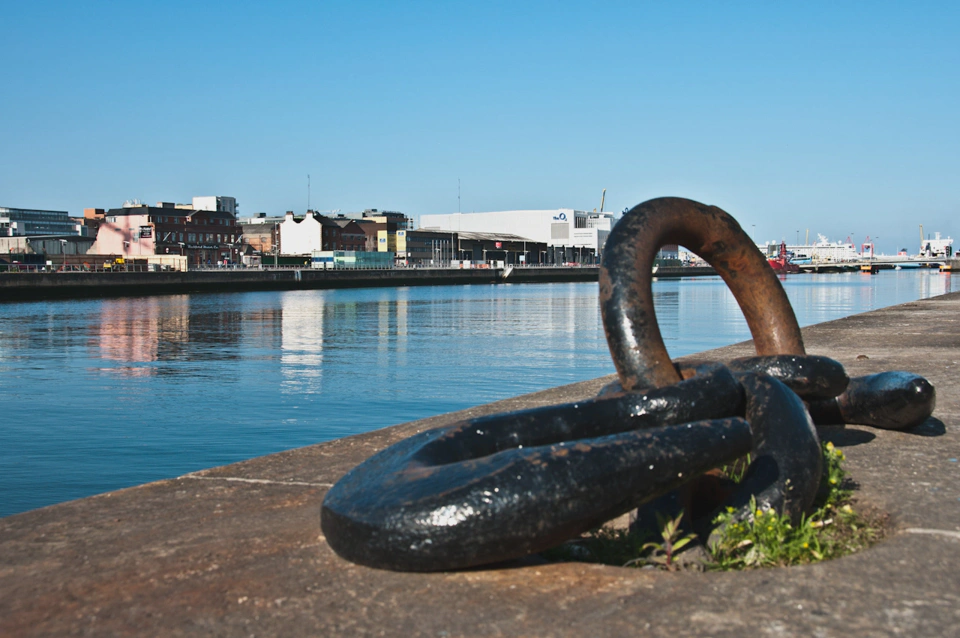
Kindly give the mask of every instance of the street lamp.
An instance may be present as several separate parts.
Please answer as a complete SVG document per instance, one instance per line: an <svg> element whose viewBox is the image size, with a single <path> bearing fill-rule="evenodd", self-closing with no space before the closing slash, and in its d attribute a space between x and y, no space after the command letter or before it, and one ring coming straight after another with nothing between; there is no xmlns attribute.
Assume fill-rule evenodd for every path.
<svg viewBox="0 0 960 638"><path fill-rule="evenodd" d="M62 254L62 271L66 271L66 247L68 243L66 239L60 239Z"/></svg>
<svg viewBox="0 0 960 638"><path fill-rule="evenodd" d="M273 250L275 259L275 269L278 265L279 238L279 222L274 222Z"/></svg>

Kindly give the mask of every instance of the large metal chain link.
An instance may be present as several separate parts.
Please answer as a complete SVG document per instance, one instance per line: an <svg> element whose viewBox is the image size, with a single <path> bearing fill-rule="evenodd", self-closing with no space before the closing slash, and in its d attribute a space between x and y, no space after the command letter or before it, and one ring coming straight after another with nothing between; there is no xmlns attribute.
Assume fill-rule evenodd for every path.
<svg viewBox="0 0 960 638"><path fill-rule="evenodd" d="M679 198L660 198L636 206L619 221L607 240L600 276L600 301L604 325L619 381L591 400L470 419L418 434L379 452L349 472L326 494L320 523L328 543L342 557L367 566L406 571L432 571L464 568L516 558L552 547L683 485L711 469L751 454L752 464L736 490L714 508L735 508L734 519L750 516L749 500L797 519L812 504L821 475L821 449L814 424L855 423L885 428L913 428L933 413L935 389L922 377L901 371L850 380L838 361L805 354L799 327L779 280L735 219L718 208ZM652 290L652 263L660 246L681 243L713 265L735 296L751 329L758 356L721 363L675 364L670 361L656 322Z"/></svg>

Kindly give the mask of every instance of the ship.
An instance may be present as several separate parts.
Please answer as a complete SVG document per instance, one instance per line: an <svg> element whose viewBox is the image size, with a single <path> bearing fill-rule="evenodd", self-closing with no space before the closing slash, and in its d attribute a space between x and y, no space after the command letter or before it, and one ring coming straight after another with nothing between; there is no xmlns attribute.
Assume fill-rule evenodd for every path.
<svg viewBox="0 0 960 638"><path fill-rule="evenodd" d="M922 257L940 258L951 258L953 255L952 245L953 241L951 237L942 238L940 232L936 232L933 239L923 237L923 228L921 224L920 228L921 240L919 255Z"/></svg>
<svg viewBox="0 0 960 638"><path fill-rule="evenodd" d="M791 261L795 264L811 264L840 263L857 261L860 257L853 243L848 239L844 242L831 242L823 234L818 234L818 239L816 243L799 244L786 246L787 253L792 257ZM781 242L770 242L758 246L768 259L778 257Z"/></svg>
<svg viewBox="0 0 960 638"><path fill-rule="evenodd" d="M776 274L793 274L801 272L799 266L791 262L792 256L788 253L786 243L781 241L778 252L776 257L768 257L767 261Z"/></svg>

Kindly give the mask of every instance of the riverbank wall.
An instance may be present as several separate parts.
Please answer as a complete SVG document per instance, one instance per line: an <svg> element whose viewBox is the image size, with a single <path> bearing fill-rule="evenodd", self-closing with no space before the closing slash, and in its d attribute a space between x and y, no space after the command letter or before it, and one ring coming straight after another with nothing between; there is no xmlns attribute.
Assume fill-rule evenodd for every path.
<svg viewBox="0 0 960 638"><path fill-rule="evenodd" d="M610 378L598 379L84 499L0 519L0 636L107 635L243 635L564 636L640 634L654 636L864 635L955 636L960 620L960 371L960 292L804 328L808 352L837 358L853 376L900 368L922 374L935 385L939 399L933 417L911 431L899 432L852 426L820 429L820 436L846 452L846 468L855 483L855 507L886 511L890 523L886 539L866 551L834 561L792 568L716 573L676 573L586 564L528 560L451 573L399 573L361 567L338 558L328 546L319 526L320 505L328 489L350 469L374 453L413 434L469 417L580 400L593 396ZM750 342L697 355L721 360L752 353Z"/></svg>
<svg viewBox="0 0 960 638"><path fill-rule="evenodd" d="M410 268L377 270L265 269L244 269L146 272L46 272L0 273L0 301L16 301L92 297L138 296L211 292L238 292L260 290L294 290L438 285L487 285L501 283L589 282L598 280L598 267L528 267L524 268L492 269ZM702 276L715 274L712 268L669 268L657 273L658 277Z"/></svg>

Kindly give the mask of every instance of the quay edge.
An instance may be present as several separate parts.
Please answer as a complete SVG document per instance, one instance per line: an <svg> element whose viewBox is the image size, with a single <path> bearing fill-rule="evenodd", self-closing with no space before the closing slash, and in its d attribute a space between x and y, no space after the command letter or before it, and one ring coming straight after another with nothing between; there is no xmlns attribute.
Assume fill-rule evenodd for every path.
<svg viewBox="0 0 960 638"><path fill-rule="evenodd" d="M404 286L518 283L593 282L598 280L598 267L531 267L505 269L431 269L410 268L377 270L255 269L148 272L58 272L0 273L0 301L18 301L71 298L136 296L212 292L237 292L263 290L293 290ZM712 269L673 268L657 273L659 277L701 276L715 274Z"/></svg>
<svg viewBox="0 0 960 638"><path fill-rule="evenodd" d="M847 469L858 485L856 507L876 507L891 514L891 536L869 550L835 561L800 567L729 573L672 573L573 563L547 564L530 561L452 573L397 573L360 567L336 557L326 544L319 527L319 508L326 490L355 464L403 437L465 417L578 400L594 395L609 379L593 380L183 476L0 519L0 635L140 634L163 635L566 635L740 636L773 633L792 635L955 635L960 622L960 387L960 293L952 293L808 327L802 331L809 353L836 357L853 376L899 368L925 375L937 388L938 406L933 418L909 432L854 427L824 429L820 433L847 453ZM696 356L722 359L751 353L747 342Z"/></svg>

